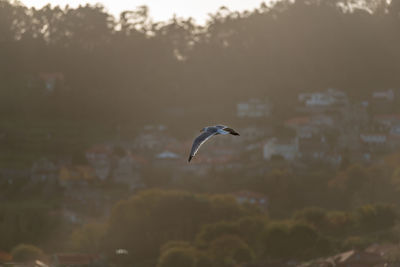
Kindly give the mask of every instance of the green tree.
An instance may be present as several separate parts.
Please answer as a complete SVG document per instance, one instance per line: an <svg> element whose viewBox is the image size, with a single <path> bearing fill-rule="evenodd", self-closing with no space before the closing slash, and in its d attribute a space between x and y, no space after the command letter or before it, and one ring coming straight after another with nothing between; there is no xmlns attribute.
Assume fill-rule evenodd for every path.
<svg viewBox="0 0 400 267"><path fill-rule="evenodd" d="M227 222L223 221L225 222L219 222L212 224L203 225L200 230L196 237L197 242L199 246L204 247L208 245L211 241L216 239L222 236L229 235L238 235L239 233L238 225L233 222Z"/></svg>
<svg viewBox="0 0 400 267"><path fill-rule="evenodd" d="M318 229L319 229L323 228L326 223L327 212L324 209L316 207L308 207L294 213L293 219L298 221L302 221L311 225Z"/></svg>
<svg viewBox="0 0 400 267"><path fill-rule="evenodd" d="M97 253L101 251L101 247L104 241L103 240L106 228L106 225L99 223L90 223L85 225L73 231L68 242L68 245L73 251L91 253Z"/></svg>
<svg viewBox="0 0 400 267"><path fill-rule="evenodd" d="M366 205L358 209L356 214L357 222L359 226L361 231L366 232L371 232L388 229L394 226L397 218L397 213L393 205L387 204L376 204L374 205Z"/></svg>
<svg viewBox="0 0 400 267"><path fill-rule="evenodd" d="M20 243L29 243L36 244L48 242L59 228L60 225L59 218L51 215L50 213L51 209L48 205L35 201L31 201L28 203L24 202L10 203L4 203L0 205L0 234L2 238L0 240L0 248L7 250L15 246Z"/></svg>
<svg viewBox="0 0 400 267"><path fill-rule="evenodd" d="M325 231L324 233L330 236L336 237L339 236L345 236L354 230L355 220L355 219L352 213L341 211L332 211L327 214L327 222L326 226Z"/></svg>
<svg viewBox="0 0 400 267"><path fill-rule="evenodd" d="M291 254L291 256L297 259L309 259L313 257L315 253L314 251L317 247L319 238L320 238L319 234L317 233L315 229L308 225L303 223L296 223L290 227L289 238L287 245L287 249Z"/></svg>
<svg viewBox="0 0 400 267"><path fill-rule="evenodd" d="M188 241L193 240L202 225L224 220L232 220L237 219L243 216L249 215L253 212L238 204L233 197L223 196L210 196L177 191L149 190L151 191L144 191L133 197L127 200L119 202L114 208L110 217L105 238L107 251L113 251L117 248L126 248L129 252L129 258L135 263L149 259L157 258L160 247L168 241L173 240L177 240Z"/></svg>
<svg viewBox="0 0 400 267"><path fill-rule="evenodd" d="M289 233L290 229L287 224L281 223L273 223L268 225L263 235L264 245L265 243L265 256L270 257L277 259L281 259L288 258L288 252L287 248L289 237Z"/></svg>
<svg viewBox="0 0 400 267"><path fill-rule="evenodd" d="M254 253L247 243L246 243L241 239L237 236L233 235L225 235L217 238L210 243L208 249L209 253L214 260L217 266L235 266L242 263L251 262L254 258Z"/></svg>
<svg viewBox="0 0 400 267"><path fill-rule="evenodd" d="M189 242L181 241L171 241L162 246L160 256L158 260L158 266L182 266L205 267L212 267L214 263L208 254L195 248Z"/></svg>
<svg viewBox="0 0 400 267"><path fill-rule="evenodd" d="M44 255L43 251L39 248L33 245L25 244L20 244L13 248L11 252L13 260L17 262L30 262L35 260L39 260L43 259Z"/></svg>
<svg viewBox="0 0 400 267"><path fill-rule="evenodd" d="M183 248L175 247L177 248L172 248L167 250L162 254L161 255L157 266L160 267L196 267L196 253L194 249L188 248Z"/></svg>

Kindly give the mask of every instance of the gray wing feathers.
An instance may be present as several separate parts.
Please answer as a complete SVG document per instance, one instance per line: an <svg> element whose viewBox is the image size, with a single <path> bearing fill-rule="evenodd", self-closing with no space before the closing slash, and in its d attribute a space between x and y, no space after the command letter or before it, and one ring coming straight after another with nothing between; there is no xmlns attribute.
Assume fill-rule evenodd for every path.
<svg viewBox="0 0 400 267"><path fill-rule="evenodd" d="M206 131L201 134L194 140L190 154L188 161L190 162L190 161L194 156L197 152L200 146L211 137L217 133L217 131Z"/></svg>

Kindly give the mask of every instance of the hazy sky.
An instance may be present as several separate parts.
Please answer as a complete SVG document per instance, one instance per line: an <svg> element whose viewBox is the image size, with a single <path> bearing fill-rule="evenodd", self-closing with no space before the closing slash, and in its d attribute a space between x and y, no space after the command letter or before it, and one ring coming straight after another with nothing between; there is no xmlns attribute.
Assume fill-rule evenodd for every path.
<svg viewBox="0 0 400 267"><path fill-rule="evenodd" d="M141 5L147 5L150 9L150 15L155 21L166 20L170 18L175 14L180 17L191 17L195 18L197 23L203 23L208 16L207 13L214 12L221 6L225 6L232 10L242 10L249 9L251 10L258 6L263 2L267 3L272 0L191 0L129 0L131 1L123 0L50 0L22 0L21 2L29 7L33 6L37 7L41 7L50 2L53 5L57 5L64 6L68 4L74 8L80 4L90 3L92 4L101 3L106 7L108 11L114 15L118 15L123 10L132 10Z"/></svg>

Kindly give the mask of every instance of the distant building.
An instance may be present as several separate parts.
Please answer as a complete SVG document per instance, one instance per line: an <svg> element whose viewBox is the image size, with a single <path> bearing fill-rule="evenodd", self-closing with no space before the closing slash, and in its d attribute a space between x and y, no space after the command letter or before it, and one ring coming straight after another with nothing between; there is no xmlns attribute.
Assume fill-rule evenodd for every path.
<svg viewBox="0 0 400 267"><path fill-rule="evenodd" d="M310 121L311 119L311 124L314 125L322 127L333 127L334 125L334 121L332 117L324 114L316 114L318 115L311 116Z"/></svg>
<svg viewBox="0 0 400 267"><path fill-rule="evenodd" d="M328 88L327 90L321 92L307 93L299 93L298 98L299 102L304 103L305 106L310 107L326 107L334 105L340 105L347 104L348 100L347 95L343 92L332 88Z"/></svg>
<svg viewBox="0 0 400 267"><path fill-rule="evenodd" d="M307 159L324 159L329 153L329 146L326 141L325 137L322 135L315 135L309 138L303 138L299 139L298 143L299 145L299 154L302 158Z"/></svg>
<svg viewBox="0 0 400 267"><path fill-rule="evenodd" d="M397 104L395 100L396 100L396 96L397 92L396 93L394 89L389 89L385 91L377 91L373 92L371 96L370 104L371 111L375 114L385 114L390 113L394 111Z"/></svg>
<svg viewBox="0 0 400 267"><path fill-rule="evenodd" d="M262 100L253 98L245 102L241 102L237 104L237 117L242 118L260 118L267 117L270 115L271 111L271 104L267 101Z"/></svg>
<svg viewBox="0 0 400 267"><path fill-rule="evenodd" d="M298 144L298 140L297 138L289 139L284 139L272 138L266 143L265 143L263 151L264 159L269 160L270 160L272 156L276 155L280 155L281 156L287 160L293 160L298 157L299 153Z"/></svg>
<svg viewBox="0 0 400 267"><path fill-rule="evenodd" d="M331 105L335 103L335 101L334 97L325 93L312 93L308 99L306 100L305 101L305 105L308 106L327 106Z"/></svg>
<svg viewBox="0 0 400 267"><path fill-rule="evenodd" d="M156 155L156 158L159 159L177 159L181 157L177 154L170 151L165 151L163 152L162 152Z"/></svg>
<svg viewBox="0 0 400 267"><path fill-rule="evenodd" d="M393 89L389 89L386 91L376 91L372 93L372 98L375 100L380 100L393 101L395 98L395 94Z"/></svg>
<svg viewBox="0 0 400 267"><path fill-rule="evenodd" d="M378 123L388 128L392 127L394 125L399 125L400 123L400 114L384 114L382 115L378 115L374 116L373 120Z"/></svg>
<svg viewBox="0 0 400 267"><path fill-rule="evenodd" d="M34 162L31 169L31 180L35 182L56 182L58 178L59 173L58 172L58 167L51 161L45 158L43 158Z"/></svg>
<svg viewBox="0 0 400 267"><path fill-rule="evenodd" d="M264 195L259 193L248 191L240 191L238 192L232 193L238 203L242 204L247 203L252 204L257 206L263 211L267 211L268 205L268 200L267 196Z"/></svg>
<svg viewBox="0 0 400 267"><path fill-rule="evenodd" d="M312 136L321 132L321 129L327 128L331 128L335 125L333 119L329 116L322 114L317 114L319 115L309 116L295 117L285 121L285 126L286 126L295 130L297 137L302 138L311 138Z"/></svg>
<svg viewBox="0 0 400 267"><path fill-rule="evenodd" d="M376 133L364 133L360 134L361 141L367 144L374 145L380 145L385 144L387 140L387 136L386 134Z"/></svg>
<svg viewBox="0 0 400 267"><path fill-rule="evenodd" d="M94 180L96 177L93 168L89 166L83 165L77 165L75 166L67 166L61 167L59 174L59 180L61 185L66 186L77 184L85 185L90 181Z"/></svg>
<svg viewBox="0 0 400 267"><path fill-rule="evenodd" d="M397 137L400 137L400 123L398 124L394 124L396 125L391 126L390 130L390 134Z"/></svg>
<svg viewBox="0 0 400 267"><path fill-rule="evenodd" d="M337 117L336 124L335 126L337 126L341 128L346 128L347 130L354 131L358 131L360 127L361 128L365 128L368 125L369 121L369 115L367 111L367 107L369 106L362 102L361 103L357 103L350 105L347 106L340 109L340 115L341 116Z"/></svg>
<svg viewBox="0 0 400 267"><path fill-rule="evenodd" d="M102 145L99 144L94 146L87 150L86 151L86 157L89 163L93 168L96 176L97 177L102 180L104 180L109 176L111 169L111 159L112 149L110 146Z"/></svg>

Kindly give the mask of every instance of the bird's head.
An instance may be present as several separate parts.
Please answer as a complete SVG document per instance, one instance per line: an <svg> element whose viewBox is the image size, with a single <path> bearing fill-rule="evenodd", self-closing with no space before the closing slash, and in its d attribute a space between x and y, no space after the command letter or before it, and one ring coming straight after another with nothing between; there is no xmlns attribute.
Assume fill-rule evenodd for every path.
<svg viewBox="0 0 400 267"><path fill-rule="evenodd" d="M199 131L202 132L206 131L206 129L207 127L204 128Z"/></svg>

